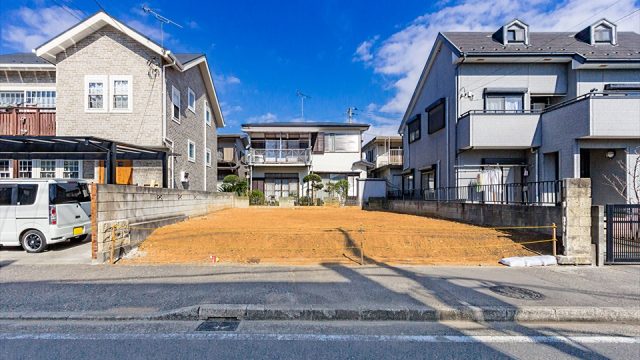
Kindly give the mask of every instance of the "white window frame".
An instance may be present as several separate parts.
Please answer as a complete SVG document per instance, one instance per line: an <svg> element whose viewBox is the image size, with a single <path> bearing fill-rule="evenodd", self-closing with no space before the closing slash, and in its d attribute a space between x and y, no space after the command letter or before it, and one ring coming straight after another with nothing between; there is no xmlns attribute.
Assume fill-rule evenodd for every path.
<svg viewBox="0 0 640 360"><path fill-rule="evenodd" d="M104 113L108 111L108 102L110 101L109 94L109 85L108 76L104 75L86 75L84 79L84 102L85 112L92 113ZM103 101L102 108L89 108L89 82L103 82Z"/></svg>
<svg viewBox="0 0 640 360"><path fill-rule="evenodd" d="M34 177L43 178L42 176L43 170L42 172L42 167L43 161L52 161L53 163L53 178L57 178L59 177L58 170L59 166L59 162L56 160L46 159L36 160L37 165L37 169L34 173ZM47 171L50 172L52 171Z"/></svg>
<svg viewBox="0 0 640 360"><path fill-rule="evenodd" d="M59 164L58 168L60 173L60 178L71 179L82 179L83 173L83 161L81 160L68 159L66 160L59 160ZM66 161L77 161L78 163L78 177L76 178L69 178L64 176L64 162Z"/></svg>
<svg viewBox="0 0 640 360"><path fill-rule="evenodd" d="M187 140L187 153L188 161L193 162L195 162L197 157L197 151L195 142L191 141L192 140ZM190 153L190 149L193 144L193 158Z"/></svg>
<svg viewBox="0 0 640 360"><path fill-rule="evenodd" d="M212 124L212 114L208 101L205 101L204 104L204 118L206 125L211 126Z"/></svg>
<svg viewBox="0 0 640 360"><path fill-rule="evenodd" d="M193 111L191 112L196 113L196 104L197 100L195 92L189 87L187 89L188 99L187 97L188 103L188 110ZM193 107L191 104L191 99L193 96Z"/></svg>
<svg viewBox="0 0 640 360"><path fill-rule="evenodd" d="M133 85L132 76L130 75L111 75L109 81L110 86L110 90L109 103L110 111L116 113L128 113L132 112L133 108L133 94L132 89ZM123 81L121 80L128 81L127 98L128 96L128 107L123 109L115 108L114 101L114 97L116 96L115 89L115 81Z"/></svg>
<svg viewBox="0 0 640 360"><path fill-rule="evenodd" d="M0 172L0 175L2 174L8 174L8 176L0 176L0 178L0 179L9 178L13 178L13 160L9 159L0 159L0 161L7 161L8 163L8 169Z"/></svg>
<svg viewBox="0 0 640 360"><path fill-rule="evenodd" d="M205 162L207 167L211 167L212 165L212 153L210 148L207 148L206 151L206 157Z"/></svg>
<svg viewBox="0 0 640 360"><path fill-rule="evenodd" d="M179 124L180 124L181 102L181 96L180 92L176 87L172 85L171 101L171 105L172 105L170 110L171 112L171 116L172 120ZM174 112L174 106L178 106L178 117L175 117ZM176 102L176 96L177 98L177 105Z"/></svg>
<svg viewBox="0 0 640 360"><path fill-rule="evenodd" d="M18 178L33 178L34 176L34 169L37 169L37 166L36 161L29 159L26 159L22 160L18 160ZM22 171L22 164L23 162L28 163L30 163L30 170L28 171ZM32 176L27 177L20 175L24 172L30 172Z"/></svg>

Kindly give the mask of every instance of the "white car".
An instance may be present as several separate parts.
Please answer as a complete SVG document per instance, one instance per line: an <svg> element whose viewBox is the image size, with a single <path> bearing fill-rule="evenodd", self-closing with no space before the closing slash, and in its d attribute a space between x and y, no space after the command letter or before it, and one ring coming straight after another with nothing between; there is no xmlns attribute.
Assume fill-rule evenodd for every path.
<svg viewBox="0 0 640 360"><path fill-rule="evenodd" d="M90 198L89 189L86 181L71 179L1 179L0 184L0 246L22 246L27 252L36 253L44 251L48 245L69 240L81 240L87 237L90 232Z"/></svg>

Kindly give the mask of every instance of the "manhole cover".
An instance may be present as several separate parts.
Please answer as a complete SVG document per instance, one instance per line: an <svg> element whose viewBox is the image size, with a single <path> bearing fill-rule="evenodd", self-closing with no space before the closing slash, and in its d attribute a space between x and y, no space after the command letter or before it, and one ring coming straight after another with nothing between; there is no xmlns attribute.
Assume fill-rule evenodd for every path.
<svg viewBox="0 0 640 360"><path fill-rule="evenodd" d="M544 294L528 289L519 287L511 286L493 286L488 288L493 292L503 296L517 299L528 300L541 300L545 298Z"/></svg>
<svg viewBox="0 0 640 360"><path fill-rule="evenodd" d="M199 325L196 329L196 331L205 331L209 332L218 331L235 331L239 324L239 320L232 319L228 320L209 320L205 321Z"/></svg>

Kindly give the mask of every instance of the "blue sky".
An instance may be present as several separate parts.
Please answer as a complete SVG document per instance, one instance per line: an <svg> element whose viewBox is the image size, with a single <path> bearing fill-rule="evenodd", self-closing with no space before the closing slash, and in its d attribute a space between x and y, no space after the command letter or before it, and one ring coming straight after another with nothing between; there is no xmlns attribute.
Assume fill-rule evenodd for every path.
<svg viewBox="0 0 640 360"><path fill-rule="evenodd" d="M27 51L76 22L103 7L109 13L154 39L159 39L159 25L140 8L145 4L182 25L183 29L165 25L165 45L175 52L204 52L208 57L227 124L222 133L237 132L242 122L300 120L300 103L296 95L297 88L312 97L305 102L305 120L328 121L345 121L347 107L354 106L361 110L356 120L373 124L370 135L395 133L437 32L450 30L492 30L516 16L529 24L533 31L563 30L576 31L604 16L614 21L619 19L621 29L640 32L639 0L546 0L520 1L504 0L378 1L374 0L282 1L155 1L144 3L138 1L86 0L25 1L2 1L0 18L14 20L1 22L0 53Z"/></svg>

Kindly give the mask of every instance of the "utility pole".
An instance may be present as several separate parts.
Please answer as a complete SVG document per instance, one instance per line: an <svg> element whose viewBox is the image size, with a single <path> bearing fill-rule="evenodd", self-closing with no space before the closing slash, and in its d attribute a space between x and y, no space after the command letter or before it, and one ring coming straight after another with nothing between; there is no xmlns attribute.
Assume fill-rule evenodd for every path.
<svg viewBox="0 0 640 360"><path fill-rule="evenodd" d="M296 90L296 96L298 96L301 100L301 120L304 120L304 100L307 99L311 98L311 97L303 93L299 90Z"/></svg>
<svg viewBox="0 0 640 360"><path fill-rule="evenodd" d="M353 123L353 117L357 115L356 112L359 109L356 107L349 107L347 110L348 123L350 124Z"/></svg>
<svg viewBox="0 0 640 360"><path fill-rule="evenodd" d="M152 15L158 20L160 24L161 34L161 46L164 50L164 36L163 25L166 24L171 24L176 26L181 29L183 28L182 26L171 20L161 15L152 9L150 8L145 5L142 6L143 11Z"/></svg>

